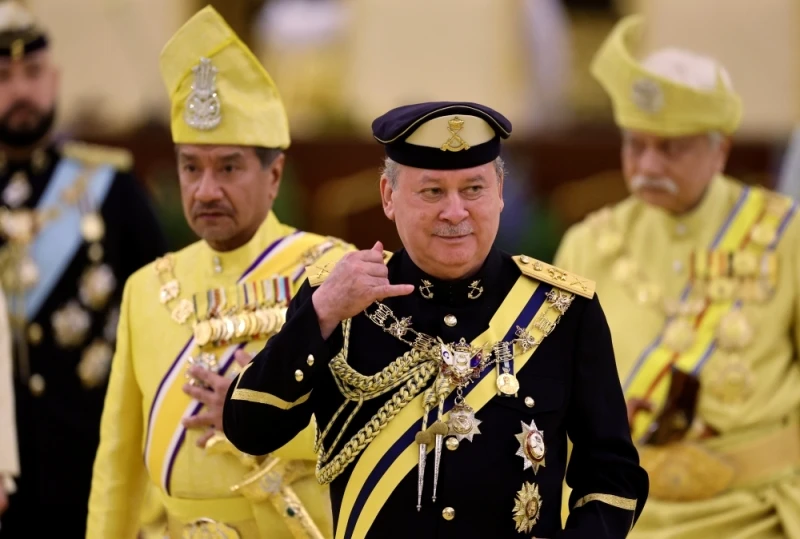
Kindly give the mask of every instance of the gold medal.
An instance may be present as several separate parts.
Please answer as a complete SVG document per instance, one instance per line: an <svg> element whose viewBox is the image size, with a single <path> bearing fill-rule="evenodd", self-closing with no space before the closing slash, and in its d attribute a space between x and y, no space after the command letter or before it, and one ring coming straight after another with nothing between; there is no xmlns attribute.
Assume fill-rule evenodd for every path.
<svg viewBox="0 0 800 539"><path fill-rule="evenodd" d="M735 252L733 258L733 267L734 275L738 277L749 277L757 275L758 265L758 256L754 253L749 251Z"/></svg>
<svg viewBox="0 0 800 539"><path fill-rule="evenodd" d="M762 247L768 247L775 239L777 232L774 228L762 223L754 226L750 234L750 238L752 242Z"/></svg>
<svg viewBox="0 0 800 539"><path fill-rule="evenodd" d="M86 388L93 388L98 386L107 379L113 355L113 350L109 344L102 340L98 339L83 351L81 360L77 367L77 372L82 384Z"/></svg>
<svg viewBox="0 0 800 539"><path fill-rule="evenodd" d="M709 284L707 292L709 297L714 301L719 302L729 300L733 298L736 288L735 281L730 278L722 277L712 280Z"/></svg>
<svg viewBox="0 0 800 539"><path fill-rule="evenodd" d="M223 317L222 321L224 325L224 330L222 338L223 341L230 341L234 337L235 333L235 326L233 320L229 317L225 316L227 317Z"/></svg>
<svg viewBox="0 0 800 539"><path fill-rule="evenodd" d="M211 341L212 335L212 329L211 325L208 321L204 320L195 324L194 329L194 336L196 341L199 346L205 346Z"/></svg>
<svg viewBox="0 0 800 539"><path fill-rule="evenodd" d="M192 302L186 299L181 299L171 313L171 318L177 323L182 325L191 317L194 312L194 306Z"/></svg>
<svg viewBox="0 0 800 539"><path fill-rule="evenodd" d="M36 221L34 213L30 210L23 210L13 211L3 210L0 214L0 228L5 236L13 243L24 245L30 243L35 235Z"/></svg>
<svg viewBox="0 0 800 539"><path fill-rule="evenodd" d="M669 322L664 332L663 341L666 346L673 351L678 353L682 353L688 350L694 342L695 334L694 326L688 321L682 318L678 318Z"/></svg>
<svg viewBox="0 0 800 539"><path fill-rule="evenodd" d="M34 260L30 257L24 257L19 264L17 274L17 281L18 285L23 291L31 288L37 284L39 280L40 274L38 266Z"/></svg>
<svg viewBox="0 0 800 539"><path fill-rule="evenodd" d="M235 329L235 337L240 338L244 337L248 335L250 330L249 325L249 321L246 314L239 314L234 317Z"/></svg>
<svg viewBox="0 0 800 539"><path fill-rule="evenodd" d="M721 349L728 351L736 350L740 350L748 346L752 341L754 337L754 329L741 309L735 309L724 315L719 324L717 331L717 341Z"/></svg>
<svg viewBox="0 0 800 539"><path fill-rule="evenodd" d="M83 304L94 310L100 310L104 308L116 287L116 280L112 270L107 264L92 266L84 272L81 278L79 286L79 296Z"/></svg>
<svg viewBox="0 0 800 539"><path fill-rule="evenodd" d="M90 243L98 242L104 237L105 231L105 225L101 216L96 211L82 215L80 225L82 235L85 240Z"/></svg>
<svg viewBox="0 0 800 539"><path fill-rule="evenodd" d="M498 375L496 383L497 388L500 393L504 395L517 395L520 386L519 382L515 375L508 373L502 373Z"/></svg>
<svg viewBox="0 0 800 539"><path fill-rule="evenodd" d="M755 376L749 365L736 354L724 355L717 352L702 373L702 382L708 393L712 398L724 404L742 404L752 397L755 385Z"/></svg>
<svg viewBox="0 0 800 539"><path fill-rule="evenodd" d="M540 516L542 501L537 484L525 482L520 491L518 491L513 511L516 530L522 533L530 533Z"/></svg>
<svg viewBox="0 0 800 539"><path fill-rule="evenodd" d="M218 342L221 340L224 333L224 324L220 319L216 318L212 318L209 322L212 330L211 342Z"/></svg>
<svg viewBox="0 0 800 539"><path fill-rule="evenodd" d="M253 337L260 334L260 323L254 312L248 312L244 315L248 318L249 336Z"/></svg>
<svg viewBox="0 0 800 539"><path fill-rule="evenodd" d="M91 318L88 312L83 309L78 302L74 300L52 314L51 323L53 327L55 340L61 346L67 348L77 347L85 340L91 325Z"/></svg>
<svg viewBox="0 0 800 539"><path fill-rule="evenodd" d="M458 441L462 441L466 439L472 443L474 434L480 434L478 427L482 421L475 418L474 411L471 407L462 403L454 406L450 413L450 417L447 423L450 436L455 436Z"/></svg>

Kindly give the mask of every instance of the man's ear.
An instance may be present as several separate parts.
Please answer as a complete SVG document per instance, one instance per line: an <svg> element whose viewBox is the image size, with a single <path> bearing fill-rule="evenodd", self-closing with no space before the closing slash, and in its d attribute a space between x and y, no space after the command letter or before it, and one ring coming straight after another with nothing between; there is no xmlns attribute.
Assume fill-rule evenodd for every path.
<svg viewBox="0 0 800 539"><path fill-rule="evenodd" d="M384 213L389 220L394 221L394 209L392 197L393 191L390 179L383 174L380 179L380 188L382 205Z"/></svg>
<svg viewBox="0 0 800 539"><path fill-rule="evenodd" d="M274 203L279 193L280 185L285 162L285 153L280 153L264 171L266 176L265 180L268 182L268 192L272 202Z"/></svg>

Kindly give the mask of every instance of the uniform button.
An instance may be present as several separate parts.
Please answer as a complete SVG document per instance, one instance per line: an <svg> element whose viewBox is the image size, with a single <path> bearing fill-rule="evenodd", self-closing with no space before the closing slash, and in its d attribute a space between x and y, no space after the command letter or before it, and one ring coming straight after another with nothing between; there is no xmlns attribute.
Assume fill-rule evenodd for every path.
<svg viewBox="0 0 800 539"><path fill-rule="evenodd" d="M314 362L314 356L311 354L309 354L307 358L307 363L309 366L313 366Z"/></svg>
<svg viewBox="0 0 800 539"><path fill-rule="evenodd" d="M680 273L683 269L684 266L682 261L678 260L674 260L672 264L673 270L676 273Z"/></svg>
<svg viewBox="0 0 800 539"><path fill-rule="evenodd" d="M29 342L34 345L38 345L41 341L43 337L43 331L41 326L36 323L32 323L28 328L27 334Z"/></svg>
<svg viewBox="0 0 800 539"><path fill-rule="evenodd" d="M445 444L448 450L454 451L458 448L460 444L458 439L455 437L450 437L446 440Z"/></svg>
<svg viewBox="0 0 800 539"><path fill-rule="evenodd" d="M44 393L45 389L45 380L43 376L39 374L33 374L29 380L29 388L31 392L34 396L40 396Z"/></svg>
<svg viewBox="0 0 800 539"><path fill-rule="evenodd" d="M444 317L444 321L447 326L452 327L456 326L457 322L457 318L453 315L448 314Z"/></svg>
<svg viewBox="0 0 800 539"><path fill-rule="evenodd" d="M304 375L302 371L298 369L298 370L295 371L295 378L297 382L301 382L303 379Z"/></svg>
<svg viewBox="0 0 800 539"><path fill-rule="evenodd" d="M533 398L531 397L526 397L524 400L525 405L530 408L533 408L535 404L535 402Z"/></svg>
<svg viewBox="0 0 800 539"><path fill-rule="evenodd" d="M442 512L442 515L445 520L450 521L454 519L455 517L455 512L454 508L450 507L445 507Z"/></svg>
<svg viewBox="0 0 800 539"><path fill-rule="evenodd" d="M521 257L520 255L519 261L524 265L528 264L532 261L531 260L528 256L522 255Z"/></svg>
<svg viewBox="0 0 800 539"><path fill-rule="evenodd" d="M675 232L678 236L682 236L686 234L687 230L687 226L684 224L681 223L677 224L675 228Z"/></svg>

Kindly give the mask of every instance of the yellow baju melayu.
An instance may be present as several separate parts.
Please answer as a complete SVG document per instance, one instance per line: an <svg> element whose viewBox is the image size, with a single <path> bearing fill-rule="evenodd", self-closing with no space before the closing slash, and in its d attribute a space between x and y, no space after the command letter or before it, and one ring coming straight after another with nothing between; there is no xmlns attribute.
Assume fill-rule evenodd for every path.
<svg viewBox="0 0 800 539"><path fill-rule="evenodd" d="M592 215L568 231L556 257L555 264L594 279L611 329L618 368L627 399L646 399L655 409L637 413L631 428L651 484L649 499L630 537L640 539L761 538L800 537L800 233L797 204L784 196L719 175L712 180L699 205L687 214L675 216L632 197ZM646 73L627 51L642 20L625 18L603 47L594 66L595 74L611 95L619 125L667 137L714 131L732 133L741 115L738 97L720 85L715 91L699 92ZM674 369L700 381L695 404L661 416L677 402L669 391ZM669 420L683 437L661 444L646 443L654 428Z"/></svg>
<svg viewBox="0 0 800 539"><path fill-rule="evenodd" d="M302 283L307 265L332 263L353 247L336 239L303 232L281 223L271 212L248 243L232 251L217 252L202 240L138 270L126 283L118 329L118 340L101 427L101 438L94 469L87 538L134 538L142 525L141 501L145 486L166 511L164 530L157 530L157 519L147 523L147 534L164 533L173 538L218 537L247 539L332 536L332 520L327 490L314 478L313 422L291 442L271 455L253 456L238 452L219 432L202 449L195 444L205 431L184 428L181 421L200 412L204 406L183 391L191 365L198 365L231 378L239 371L233 355L240 348L255 354L282 325L288 302ZM210 7L202 10L183 26L162 52L161 70L172 99L172 131L175 144L209 144L286 148L290 144L285 112L271 79L220 16Z"/></svg>

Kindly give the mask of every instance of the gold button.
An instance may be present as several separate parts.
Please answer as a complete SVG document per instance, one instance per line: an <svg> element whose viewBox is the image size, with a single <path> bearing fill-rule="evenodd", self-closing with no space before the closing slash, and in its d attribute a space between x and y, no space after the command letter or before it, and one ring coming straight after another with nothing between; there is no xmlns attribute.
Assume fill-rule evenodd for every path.
<svg viewBox="0 0 800 539"><path fill-rule="evenodd" d="M295 371L295 380L299 382L303 380L304 375L302 371L298 369L298 370Z"/></svg>
<svg viewBox="0 0 800 539"><path fill-rule="evenodd" d="M459 447L459 442L457 438L453 437L448 437L445 443L445 444L448 450L454 451L455 450Z"/></svg>
<svg viewBox="0 0 800 539"><path fill-rule="evenodd" d="M43 331L41 326L36 323L32 323L28 328L28 339L32 345L38 345L41 341L43 337Z"/></svg>
<svg viewBox="0 0 800 539"><path fill-rule="evenodd" d="M454 508L450 507L445 507L442 512L442 515L445 520L450 521L454 519L455 517L455 512Z"/></svg>
<svg viewBox="0 0 800 539"><path fill-rule="evenodd" d="M680 236L683 236L687 231L687 226L684 224L680 223L676 225L675 229L675 233Z"/></svg>
<svg viewBox="0 0 800 539"><path fill-rule="evenodd" d="M39 374L33 374L29 380L29 388L31 392L34 396L40 396L44 393L45 387L45 381L43 376Z"/></svg>
<svg viewBox="0 0 800 539"><path fill-rule="evenodd" d="M309 366L313 366L314 362L314 356L311 354L309 354L307 358L307 363Z"/></svg>
<svg viewBox="0 0 800 539"><path fill-rule="evenodd" d="M457 322L457 318L453 315L447 315L444 317L444 321L447 326L452 327L456 326Z"/></svg>
<svg viewBox="0 0 800 539"><path fill-rule="evenodd" d="M534 407L535 403L534 399L531 397L526 397L524 400L525 405L530 408Z"/></svg>
<svg viewBox="0 0 800 539"><path fill-rule="evenodd" d="M520 256L519 260L523 265L528 264L529 264L531 260L528 256L527 256L524 255Z"/></svg>
<svg viewBox="0 0 800 539"><path fill-rule="evenodd" d="M214 255L213 260L213 268L215 273L221 273L223 269L220 257Z"/></svg>

